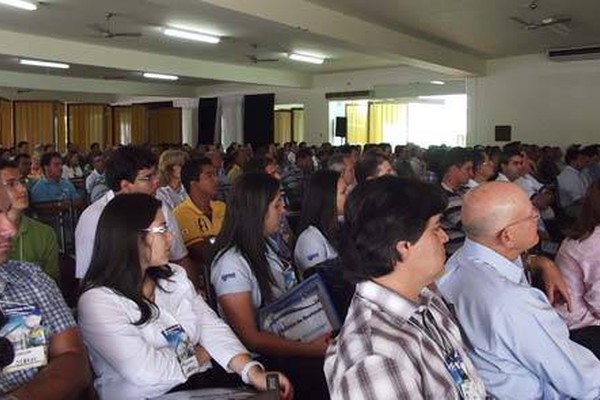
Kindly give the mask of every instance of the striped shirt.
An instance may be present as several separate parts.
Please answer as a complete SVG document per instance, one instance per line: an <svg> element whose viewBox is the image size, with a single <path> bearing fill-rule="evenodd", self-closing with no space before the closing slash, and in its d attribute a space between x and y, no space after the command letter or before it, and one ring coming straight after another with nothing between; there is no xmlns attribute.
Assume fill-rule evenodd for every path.
<svg viewBox="0 0 600 400"><path fill-rule="evenodd" d="M328 349L324 369L332 400L345 399L359 400L392 399L461 399L459 392L446 368L442 351L436 342L422 329L411 322L411 316L419 319L419 315L428 311L433 318L437 329L460 354L471 382L471 399L485 399L485 388L467 354L459 331L442 299L427 288L420 293L419 305L409 301L392 291L369 280L358 284L344 324L338 336Z"/></svg>
<svg viewBox="0 0 600 400"><path fill-rule="evenodd" d="M440 224L448 236L449 240L445 245L447 255L450 256L461 247L465 239L465 234L462 228L461 216L462 204L462 197L465 193L460 190L456 191L447 186L446 184L442 183L441 185L444 193L448 200L448 204L440 220Z"/></svg>

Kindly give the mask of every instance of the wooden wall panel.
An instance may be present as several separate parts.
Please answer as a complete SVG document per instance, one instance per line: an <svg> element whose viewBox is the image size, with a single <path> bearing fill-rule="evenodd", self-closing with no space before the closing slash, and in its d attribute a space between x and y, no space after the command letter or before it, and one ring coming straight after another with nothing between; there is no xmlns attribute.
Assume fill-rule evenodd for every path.
<svg viewBox="0 0 600 400"><path fill-rule="evenodd" d="M132 105L131 108L131 143L138 145L148 143L149 139L148 130L148 111L146 105Z"/></svg>
<svg viewBox="0 0 600 400"><path fill-rule="evenodd" d="M56 141L57 139L56 148L60 153L66 152L67 134L67 126L68 122L67 119L66 104L62 103L57 103L55 107L56 113L57 118L56 119L57 126L56 127Z"/></svg>
<svg viewBox="0 0 600 400"><path fill-rule="evenodd" d="M54 143L56 103L52 102L22 101L14 101L14 117L15 141L18 142L24 140L30 142L32 147L38 144L45 144Z"/></svg>
<svg viewBox="0 0 600 400"><path fill-rule="evenodd" d="M14 141L12 121L12 103L10 100L0 99L0 143L3 147L7 148L11 147L15 145Z"/></svg>
<svg viewBox="0 0 600 400"><path fill-rule="evenodd" d="M86 153L88 152L92 143L99 142L102 149L106 144L105 111L105 105L101 104L73 104L68 106L69 135L69 141L77 144L80 150Z"/></svg>
<svg viewBox="0 0 600 400"><path fill-rule="evenodd" d="M149 141L151 144L170 143L174 143L181 144L182 138L181 115L181 109L169 107L170 108L161 108L150 110L148 112L148 123Z"/></svg>
<svg viewBox="0 0 600 400"><path fill-rule="evenodd" d="M126 145L131 143L132 139L132 106L116 106L112 107L113 135L116 144L121 144Z"/></svg>

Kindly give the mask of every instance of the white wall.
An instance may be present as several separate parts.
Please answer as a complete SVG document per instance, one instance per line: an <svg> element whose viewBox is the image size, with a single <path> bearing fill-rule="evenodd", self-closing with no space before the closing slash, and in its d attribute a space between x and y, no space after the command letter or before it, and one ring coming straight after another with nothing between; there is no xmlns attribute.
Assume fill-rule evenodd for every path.
<svg viewBox="0 0 600 400"><path fill-rule="evenodd" d="M550 62L541 54L508 58L488 61L487 76L467 79L467 93L469 97L469 119L467 140L469 144L494 144L494 125L512 125L512 139L527 143L567 145L574 143L587 143L600 142L600 60L569 62Z"/></svg>

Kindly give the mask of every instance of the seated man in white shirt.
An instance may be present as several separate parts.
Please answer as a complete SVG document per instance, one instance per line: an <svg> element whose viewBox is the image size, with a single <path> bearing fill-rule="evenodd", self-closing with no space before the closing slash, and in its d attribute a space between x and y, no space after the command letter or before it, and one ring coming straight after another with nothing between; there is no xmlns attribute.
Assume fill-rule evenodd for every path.
<svg viewBox="0 0 600 400"><path fill-rule="evenodd" d="M86 208L80 216L75 232L76 258L76 278L82 279L88 270L92 255L98 221L105 206L117 195L124 193L142 193L154 195L158 186L158 174L156 168L156 157L146 149L136 146L123 146L114 151L106 164L106 180L110 190L104 196ZM169 231L173 237L170 250L170 261L183 267L196 287L200 287L200 280L193 267L182 239L179 227L168 206L163 203L163 211Z"/></svg>
<svg viewBox="0 0 600 400"><path fill-rule="evenodd" d="M588 184L581 171L585 166L585 157L577 146L573 146L567 149L565 156L565 161L567 165L557 177L558 188L560 204L561 206L569 216L576 217L579 213L581 206L581 201L585 194Z"/></svg>
<svg viewBox="0 0 600 400"><path fill-rule="evenodd" d="M511 146L509 147L505 147L501 153L499 165L500 170L498 174L497 181L512 182L523 176L524 172L524 161L520 149L516 146Z"/></svg>
<svg viewBox="0 0 600 400"><path fill-rule="evenodd" d="M538 243L537 224L539 214L524 192L513 183L493 182L478 186L465 196L462 211L462 222L467 235L466 243L446 263L446 273L438 282L438 286L446 301L452 305L470 345L470 355L485 383L489 393L497 398L538 399L557 399L561 398L598 399L600 395L600 362L590 351L570 340L567 327L543 293L531 287L525 278L521 254Z"/></svg>

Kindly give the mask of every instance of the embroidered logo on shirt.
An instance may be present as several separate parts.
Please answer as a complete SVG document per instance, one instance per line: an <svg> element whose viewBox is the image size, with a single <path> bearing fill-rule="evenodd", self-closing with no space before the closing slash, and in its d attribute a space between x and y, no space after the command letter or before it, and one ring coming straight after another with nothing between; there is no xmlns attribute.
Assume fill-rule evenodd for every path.
<svg viewBox="0 0 600 400"><path fill-rule="evenodd" d="M235 278L236 276L236 275L233 271L232 273L228 273L221 276L222 281L225 282L230 278Z"/></svg>
<svg viewBox="0 0 600 400"><path fill-rule="evenodd" d="M319 255L318 251L317 253L307 255L307 260L310 261L311 261L319 256Z"/></svg>

